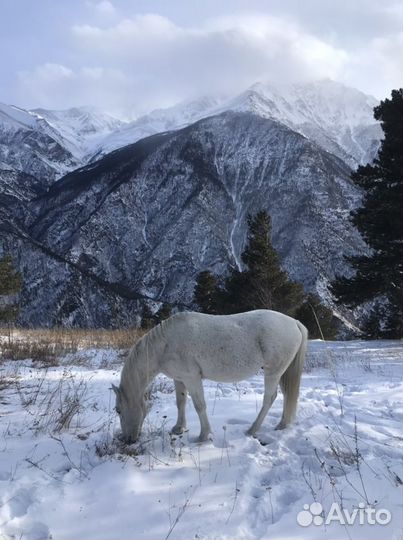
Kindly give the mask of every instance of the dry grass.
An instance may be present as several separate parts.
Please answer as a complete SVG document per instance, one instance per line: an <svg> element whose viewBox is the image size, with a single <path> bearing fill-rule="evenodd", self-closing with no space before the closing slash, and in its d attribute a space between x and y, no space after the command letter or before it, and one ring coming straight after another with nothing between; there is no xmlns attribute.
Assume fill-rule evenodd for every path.
<svg viewBox="0 0 403 540"><path fill-rule="evenodd" d="M45 431L54 434L72 428L77 430L80 426L80 415L85 410L86 396L88 392L88 384L86 380L76 376L67 370L63 374L55 388L51 391L47 391L43 394L41 390L42 385L46 378L46 373L41 379L34 391L30 389L24 393L20 392L21 401L24 407L30 407L37 404L39 413L34 424L36 432Z"/></svg>
<svg viewBox="0 0 403 540"><path fill-rule="evenodd" d="M12 379L2 374L0 374L0 392L5 389L12 385L13 383Z"/></svg>
<svg viewBox="0 0 403 540"><path fill-rule="evenodd" d="M44 362L49 365L55 365L59 357L71 353L90 348L111 348L119 350L129 349L145 332L138 329L107 330L103 329L73 329L65 328L43 329L15 329L10 333L9 328L0 328L0 359L18 360L27 359Z"/></svg>

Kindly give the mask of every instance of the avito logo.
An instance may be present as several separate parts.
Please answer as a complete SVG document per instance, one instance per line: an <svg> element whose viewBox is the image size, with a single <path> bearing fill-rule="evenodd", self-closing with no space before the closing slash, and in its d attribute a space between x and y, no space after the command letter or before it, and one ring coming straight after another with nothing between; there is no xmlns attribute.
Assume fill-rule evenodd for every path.
<svg viewBox="0 0 403 540"><path fill-rule="evenodd" d="M365 524L374 525L387 525L391 520L391 514L389 510L383 509L376 509L362 502L359 503L358 506L351 511L341 507L337 502L333 502L326 516L323 507L321 503L316 502L303 505L303 510L298 513L297 517L297 521L300 526L307 527L313 524L319 526L324 524L329 526L333 521L343 525L352 525L357 522L361 525Z"/></svg>

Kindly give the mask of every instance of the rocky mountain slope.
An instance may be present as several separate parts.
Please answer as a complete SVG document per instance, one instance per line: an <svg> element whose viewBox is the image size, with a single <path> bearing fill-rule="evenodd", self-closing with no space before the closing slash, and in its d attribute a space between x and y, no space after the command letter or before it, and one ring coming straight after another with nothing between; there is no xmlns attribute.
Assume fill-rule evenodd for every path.
<svg viewBox="0 0 403 540"><path fill-rule="evenodd" d="M262 117L276 120L300 133L342 159L352 167L372 161L376 154L382 133L379 123L373 119L373 109L377 104L375 98L331 80L323 80L310 83L289 85L277 85L258 83L239 95L230 99L205 97L195 101L182 103L167 109L160 109L142 117L105 137L94 154L95 159L126 144L130 144L142 138L157 133L181 128L200 119L215 115L225 111L250 112Z"/></svg>
<svg viewBox="0 0 403 540"><path fill-rule="evenodd" d="M382 132L379 123L373 119L373 108L379 103L374 98L354 89L330 80L323 80L307 84L276 86L259 83L252 87L225 106L229 110L253 112L265 118L273 118L283 123L295 131L299 132L325 149L341 158L352 167L370 162L375 158Z"/></svg>
<svg viewBox="0 0 403 540"><path fill-rule="evenodd" d="M35 114L28 111L0 103L0 170L9 170L29 174L41 180L43 186L50 185L58 177L62 176L68 171L78 167L80 162L67 147L63 138L55 129L42 118Z"/></svg>
<svg viewBox="0 0 403 540"><path fill-rule="evenodd" d="M228 264L239 265L246 234L246 216L263 208L269 211L273 220L273 241L280 254L283 264L293 279L303 282L307 290L316 290L329 299L326 286L336 273L346 271L343 256L365 250L364 244L347 220L348 212L360 201L360 193L349 179L350 169L343 161L279 122L255 114L227 112L200 121L178 131L152 136L108 155L99 161L67 175L30 203L30 214L19 215L20 210L16 205L12 221L5 219L1 228L13 231L6 242L18 253L19 263L25 274L21 321L32 324L116 325L133 320L141 294L159 301L190 304L195 277L200 270L209 268L223 274Z"/></svg>
<svg viewBox="0 0 403 540"><path fill-rule="evenodd" d="M56 179L85 164L88 160L87 155L92 155L94 147L110 133L119 129L124 123L106 114L86 108L77 108L64 111L53 111L42 109L38 109L31 111L0 103L0 170L10 170L34 176L45 188L52 184Z"/></svg>
<svg viewBox="0 0 403 540"><path fill-rule="evenodd" d="M381 138L381 130L378 123L373 120L373 109L377 100L359 91L329 80L306 84L279 86L257 83L235 98L205 97L164 109L158 109L130 123L126 123L96 109L84 107L59 111L43 109L24 110L14 106L0 104L0 169L11 169L33 175L46 187L65 174L89 162L93 162L110 152L153 134L180 129L201 119L227 111L242 112L251 112L263 118L271 118L282 123L320 145L324 149L338 156L353 168L374 158Z"/></svg>
<svg viewBox="0 0 403 540"><path fill-rule="evenodd" d="M103 139L95 149L91 161L98 159L110 152L127 145L132 144L138 140L155 134L180 129L201 119L216 114L225 110L222 106L223 98L203 97L195 100L182 102L174 106L163 109L157 109L125 125L120 129L111 133Z"/></svg>
<svg viewBox="0 0 403 540"><path fill-rule="evenodd" d="M31 112L36 114L45 119L47 123L58 132L73 155L79 159L81 164L85 164L89 156L93 154L96 147L110 134L116 132L125 126L126 123L106 113L102 112L97 109L88 107L77 107L65 110L61 110L35 109Z"/></svg>

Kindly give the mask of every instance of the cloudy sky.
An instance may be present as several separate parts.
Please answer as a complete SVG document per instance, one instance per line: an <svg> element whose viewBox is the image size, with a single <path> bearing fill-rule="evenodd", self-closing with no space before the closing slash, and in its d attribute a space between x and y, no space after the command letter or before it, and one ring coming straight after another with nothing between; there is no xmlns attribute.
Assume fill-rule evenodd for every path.
<svg viewBox="0 0 403 540"><path fill-rule="evenodd" d="M389 95L391 89L402 86L403 8L399 0L120 0L1 0L0 25L1 66L0 73L0 101L26 107L64 108L82 105L93 105L118 115L132 118L153 108L168 106L182 100L210 94L228 95L237 93L259 80L278 82L301 81L329 77L360 89L380 99Z"/></svg>

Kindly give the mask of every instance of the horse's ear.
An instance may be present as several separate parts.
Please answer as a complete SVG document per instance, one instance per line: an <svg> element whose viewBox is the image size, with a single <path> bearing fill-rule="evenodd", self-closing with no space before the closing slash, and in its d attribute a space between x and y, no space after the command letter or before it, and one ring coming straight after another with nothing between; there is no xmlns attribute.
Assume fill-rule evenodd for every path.
<svg viewBox="0 0 403 540"><path fill-rule="evenodd" d="M120 390L119 387L118 387L112 383L112 390L116 393L114 394L118 395L120 394Z"/></svg>

